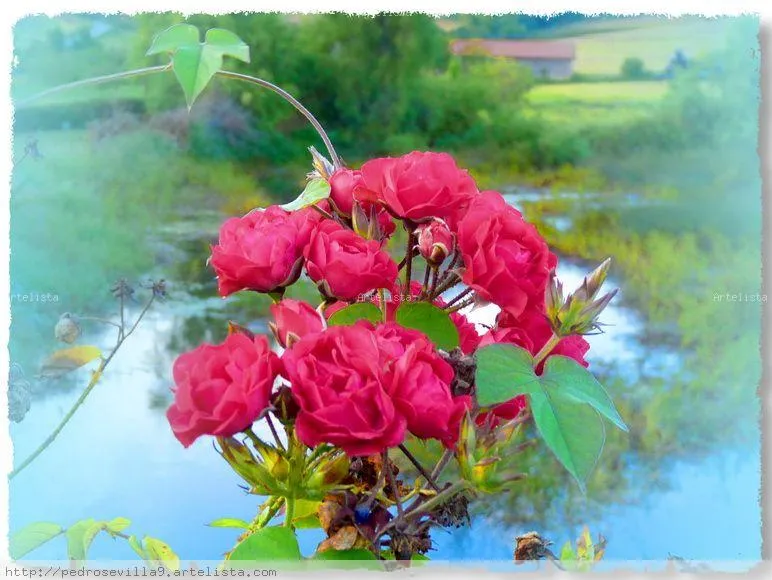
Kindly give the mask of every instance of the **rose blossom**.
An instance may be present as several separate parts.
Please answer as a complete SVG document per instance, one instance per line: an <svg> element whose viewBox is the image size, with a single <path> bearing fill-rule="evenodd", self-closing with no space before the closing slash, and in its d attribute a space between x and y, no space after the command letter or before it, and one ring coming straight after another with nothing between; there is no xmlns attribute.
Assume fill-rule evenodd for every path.
<svg viewBox="0 0 772 580"><path fill-rule="evenodd" d="M454 369L438 355L433 345L423 333L403 327L393 322L377 326L375 332L380 339L381 350L394 357L389 392L397 409L407 419L407 429L421 439L435 438L454 446L458 435L451 432L453 414L456 409L450 386L454 376Z"/></svg>
<svg viewBox="0 0 772 580"><path fill-rule="evenodd" d="M319 284L326 294L342 300L353 300L369 291L380 288L391 288L397 276L397 265L386 252L382 250L379 242L372 240L366 240L354 232L331 220L324 220L316 228L304 252L307 262L306 266L309 277Z"/></svg>
<svg viewBox="0 0 772 580"><path fill-rule="evenodd" d="M298 280L302 267L302 253L310 238L312 228L321 217L309 208L290 213L275 205L264 210L252 212L242 217L228 219L221 227L218 244L212 247L211 263L218 277L218 288L221 296L227 296L235 292L246 289L267 293L287 286Z"/></svg>
<svg viewBox="0 0 772 580"><path fill-rule="evenodd" d="M444 260L455 248L455 243L454 236L445 222L439 219L435 219L423 224L419 225L416 232L419 252L424 259L430 264L436 266L440 265Z"/></svg>
<svg viewBox="0 0 772 580"><path fill-rule="evenodd" d="M387 390L391 386L388 367L391 357L383 351L375 332L365 321L354 325L331 327L323 332L307 335L282 354L286 377L290 380L293 395L300 408L295 422L296 432L301 441L310 447L326 442L338 446L350 455L372 455L399 444L405 439L407 420L397 409Z"/></svg>
<svg viewBox="0 0 772 580"><path fill-rule="evenodd" d="M251 337L238 332L230 334L220 345L204 344L178 357L173 365L174 389L174 401L166 414L175 436L186 448L202 435L232 436L248 428L267 407L274 382L281 369L281 363L277 355L271 351L267 339L263 336Z"/></svg>
<svg viewBox="0 0 772 580"><path fill-rule="evenodd" d="M337 170L330 178L331 193L330 200L337 213L347 218L351 218L354 211L354 191L362 185L361 171L342 168ZM391 236L396 229L396 224L385 210L376 206L376 216L381 235L379 239L385 239ZM374 204L363 202L358 202L363 213L369 220Z"/></svg>
<svg viewBox="0 0 772 580"><path fill-rule="evenodd" d="M285 348L294 341L308 334L323 330L325 326L324 318L308 303L292 299L285 298L269 307L276 323L269 323L280 345Z"/></svg>
<svg viewBox="0 0 772 580"><path fill-rule="evenodd" d="M368 161L361 167L362 186L354 190L354 196L361 201L381 203L396 217L421 222L433 217L438 217L454 222L458 214L464 210L478 192L475 182L466 171L459 169L451 156L445 153L420 152L416 151L397 158L379 158Z"/></svg>
<svg viewBox="0 0 772 580"><path fill-rule="evenodd" d="M534 226L524 221L520 212L509 206L498 192L488 191L479 195L469 208L459 226L458 244L463 256L464 266L463 282L474 289L480 297L496 304L509 315L516 318L528 308L542 308L550 272L557 266L557 257L551 253L547 245Z"/></svg>

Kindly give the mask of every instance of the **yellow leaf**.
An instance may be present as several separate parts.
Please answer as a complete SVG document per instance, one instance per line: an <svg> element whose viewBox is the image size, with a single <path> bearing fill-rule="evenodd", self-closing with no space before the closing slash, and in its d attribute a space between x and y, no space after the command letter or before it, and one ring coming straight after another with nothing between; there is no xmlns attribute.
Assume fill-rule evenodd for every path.
<svg viewBox="0 0 772 580"><path fill-rule="evenodd" d="M171 570L179 570L180 566L179 558L167 544L158 539L146 536L144 539L144 543L147 553L148 558L151 562L158 563Z"/></svg>
<svg viewBox="0 0 772 580"><path fill-rule="evenodd" d="M56 351L42 364L41 375L52 377L59 376L76 369L102 356L102 352L98 347L92 346L77 346Z"/></svg>

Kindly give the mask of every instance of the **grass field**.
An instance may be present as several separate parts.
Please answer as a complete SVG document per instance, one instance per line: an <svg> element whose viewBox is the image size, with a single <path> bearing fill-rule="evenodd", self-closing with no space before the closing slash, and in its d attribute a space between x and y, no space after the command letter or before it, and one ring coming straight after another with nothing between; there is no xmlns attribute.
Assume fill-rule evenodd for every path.
<svg viewBox="0 0 772 580"><path fill-rule="evenodd" d="M575 73L597 75L618 74L626 58L641 58L649 71L659 72L665 68L676 50L682 50L688 58L698 58L710 52L720 50L727 45L730 18L714 19L692 17L674 18L645 17L568 26L557 31L554 36L575 41L576 49Z"/></svg>
<svg viewBox="0 0 772 580"><path fill-rule="evenodd" d="M586 104L593 103L628 103L626 104L641 103L647 104L658 100L667 92L667 83L662 81L647 81L633 82L624 82L545 84L535 86L528 94L527 98L530 104L535 105L559 104L564 105L572 103Z"/></svg>

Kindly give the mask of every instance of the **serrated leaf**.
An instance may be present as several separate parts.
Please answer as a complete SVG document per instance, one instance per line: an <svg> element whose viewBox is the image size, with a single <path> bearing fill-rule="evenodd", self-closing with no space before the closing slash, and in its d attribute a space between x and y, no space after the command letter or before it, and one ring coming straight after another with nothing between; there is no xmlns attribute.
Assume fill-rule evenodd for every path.
<svg viewBox="0 0 772 580"><path fill-rule="evenodd" d="M156 35L150 47L146 53L146 57L165 52L174 52L181 47L199 44L200 37L198 28L189 24L182 23L174 25Z"/></svg>
<svg viewBox="0 0 772 580"><path fill-rule="evenodd" d="M205 37L205 44L218 50L223 55L231 56L247 63L250 63L250 51L249 46L234 33L224 29L214 28L207 31Z"/></svg>
<svg viewBox="0 0 772 580"><path fill-rule="evenodd" d="M11 536L9 542L9 550L11 558L14 560L20 559L28 553L61 534L65 531L60 525L47 522L37 522L26 526Z"/></svg>
<svg viewBox="0 0 772 580"><path fill-rule="evenodd" d="M588 404L622 430L626 432L628 428L617 411L611 398L591 372L571 358L554 354L547 359L541 379L542 384L578 401Z"/></svg>
<svg viewBox="0 0 772 580"><path fill-rule="evenodd" d="M459 336L457 328L446 311L428 302L413 302L400 305L395 314L395 319L397 323L404 327L417 330L424 333L438 347L446 351L454 350L459 344Z"/></svg>
<svg viewBox="0 0 772 580"><path fill-rule="evenodd" d="M293 201L279 207L287 211L295 211L315 204L325 199L329 198L331 189L330 183L326 180L322 178L317 178L309 180L301 194Z"/></svg>
<svg viewBox="0 0 772 580"><path fill-rule="evenodd" d="M41 370L42 376L51 377L59 376L76 369L102 356L102 352L97 346L77 346L55 351L43 364Z"/></svg>
<svg viewBox="0 0 772 580"><path fill-rule="evenodd" d="M171 570L179 570L179 558L169 546L164 542L156 538L145 536L144 543L147 559L152 562L156 562Z"/></svg>
<svg viewBox="0 0 772 580"><path fill-rule="evenodd" d="M66 534L68 546L68 556L71 561L83 562L87 560L87 552L96 535L105 528L105 522L97 521L92 518L88 518L77 522L68 528Z"/></svg>
<svg viewBox="0 0 772 580"><path fill-rule="evenodd" d="M249 529L250 523L240 519L234 518L221 518L211 522L207 525L211 527L222 528L226 528Z"/></svg>
<svg viewBox="0 0 772 580"><path fill-rule="evenodd" d="M588 405L580 404L555 392L543 390L529 395L531 410L536 426L547 445L567 470L573 475L583 492L587 478L597 464L605 442L605 430L603 421L597 411Z"/></svg>
<svg viewBox="0 0 772 580"><path fill-rule="evenodd" d="M382 320L382 314L379 308L374 304L370 302L358 302L345 307L337 311L330 316L328 320L328 326L341 326L352 325L361 320L368 320L373 323L376 324Z"/></svg>
<svg viewBox="0 0 772 580"><path fill-rule="evenodd" d="M237 544L227 560L274 561L284 560L299 561L302 557L296 536L289 527L279 526L269 526L256 531Z"/></svg>
<svg viewBox="0 0 772 580"><path fill-rule="evenodd" d="M476 353L477 363L476 380L476 392L478 403L481 407L487 407L507 401L521 394L529 394L540 391L539 380L533 369L533 359L529 352L512 344L494 344L480 348Z"/></svg>

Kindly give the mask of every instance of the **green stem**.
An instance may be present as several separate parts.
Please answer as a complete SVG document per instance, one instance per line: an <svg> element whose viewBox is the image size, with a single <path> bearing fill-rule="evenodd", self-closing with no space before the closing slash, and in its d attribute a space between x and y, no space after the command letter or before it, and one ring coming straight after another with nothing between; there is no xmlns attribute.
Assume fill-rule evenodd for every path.
<svg viewBox="0 0 772 580"><path fill-rule="evenodd" d="M558 336L553 333L551 337L548 341L540 350L535 356L533 362L533 367L536 368L550 353L558 344L562 340Z"/></svg>
<svg viewBox="0 0 772 580"><path fill-rule="evenodd" d="M264 508L260 510L260 511L253 521L249 528L252 531L256 531L265 527L280 510L284 502L283 497L271 497L266 503Z"/></svg>
<svg viewBox="0 0 772 580"><path fill-rule="evenodd" d="M172 69L172 62L168 64L132 70L113 74L90 78L61 85L45 90L21 101L16 106L17 109L26 107L31 103L40 99L59 92L89 85L98 84L161 72L167 71Z"/></svg>
<svg viewBox="0 0 772 580"><path fill-rule="evenodd" d="M280 439L279 435L273 422L269 414L266 414L265 417L267 423L275 441L277 447L283 451L285 451L285 448Z"/></svg>
<svg viewBox="0 0 772 580"><path fill-rule="evenodd" d="M449 461L454 455L454 451L450 449L446 449L438 462L432 471L431 476L432 480L436 481L439 476Z"/></svg>
<svg viewBox="0 0 772 580"><path fill-rule="evenodd" d="M288 92L274 84L259 78L235 72L220 70L216 74L223 77L247 82L261 86L272 91L280 96L289 103L305 117L318 133L324 144L331 158L332 163L336 169L342 167L342 163L329 138L326 132L320 123L307 108Z"/></svg>
<svg viewBox="0 0 772 580"><path fill-rule="evenodd" d="M444 503L449 499L468 488L469 484L465 481L459 481L452 485L424 503L420 503L410 509L410 515L430 512L434 508Z"/></svg>
<svg viewBox="0 0 772 580"><path fill-rule="evenodd" d="M386 323L388 318L388 310L385 298L385 289L381 288L378 291L379 298L380 300L383 317L383 322Z"/></svg>
<svg viewBox="0 0 772 580"><path fill-rule="evenodd" d="M284 526L292 528L293 526L292 522L294 518L295 506L295 497L285 497L286 505Z"/></svg>

